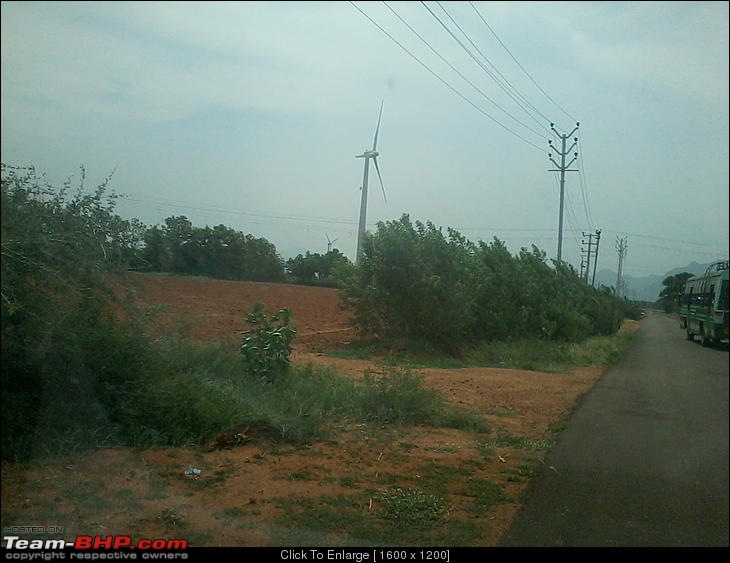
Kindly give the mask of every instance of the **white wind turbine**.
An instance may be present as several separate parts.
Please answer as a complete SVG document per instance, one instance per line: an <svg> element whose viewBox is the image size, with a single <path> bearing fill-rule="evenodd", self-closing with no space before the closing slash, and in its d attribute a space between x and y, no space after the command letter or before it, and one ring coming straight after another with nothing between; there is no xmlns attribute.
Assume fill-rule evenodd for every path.
<svg viewBox="0 0 730 563"><path fill-rule="evenodd" d="M328 245L327 252L330 253L332 249L332 246L338 239L331 240L326 232L325 235L328 241Z"/></svg>
<svg viewBox="0 0 730 563"><path fill-rule="evenodd" d="M360 212L356 259L356 264L360 263L362 252L362 248L366 227L368 176L369 162L371 158L375 165L382 189L384 199L387 204L387 199L377 161L377 157L379 154L376 149L378 135L382 112L383 104L381 101L381 106L373 144L372 150L366 150L362 155L356 155L356 158L365 158Z"/></svg>

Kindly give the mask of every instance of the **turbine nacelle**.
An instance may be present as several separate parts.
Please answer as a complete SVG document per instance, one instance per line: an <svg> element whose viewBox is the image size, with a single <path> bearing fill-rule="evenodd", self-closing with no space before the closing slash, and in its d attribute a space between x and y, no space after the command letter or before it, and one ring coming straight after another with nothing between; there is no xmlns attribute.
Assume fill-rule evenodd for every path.
<svg viewBox="0 0 730 563"><path fill-rule="evenodd" d="M379 152L372 150L366 150L363 154L359 155L356 155L356 158L374 158L378 156Z"/></svg>

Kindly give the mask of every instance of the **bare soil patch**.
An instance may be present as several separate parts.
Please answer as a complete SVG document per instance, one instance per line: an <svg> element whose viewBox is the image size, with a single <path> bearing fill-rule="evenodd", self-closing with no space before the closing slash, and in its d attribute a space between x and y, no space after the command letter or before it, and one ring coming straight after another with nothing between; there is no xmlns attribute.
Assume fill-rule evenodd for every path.
<svg viewBox="0 0 730 563"><path fill-rule="evenodd" d="M419 369L426 386L436 389L450 402L478 413L488 421L492 430L488 437L467 432L427 427L402 427L393 432L357 424L334 429L333 439L300 447L273 443L264 436L253 435L228 449L174 448L156 450L104 449L89 455L55 460L41 464L7 464L2 470L3 526L62 526L69 541L77 535L129 535L135 538L185 538L193 545L215 546L358 545L358 538L345 538L336 525L329 530L295 529L287 518L292 512L322 509L333 497L349 499L348 509L376 519L384 506L377 492L397 487L427 491L437 475L452 475L454 493L449 496L448 518L471 522L479 532L470 536L467 546L495 546L515 515L529 481L545 468L542 460L558 426L603 373L599 368L586 368L560 374L500 369ZM347 344L355 336L336 290L292 285L217 281L204 278L138 275L139 287L134 298L165 306L159 320L167 327L187 328L195 338L236 342L245 326L245 317L256 302L263 302L269 310L291 308L299 336L294 361L330 365L343 375L358 378L368 369L381 369L370 361L337 359L322 352ZM458 480L490 481L500 486L505 498L480 512L473 509L475 499L460 493ZM199 475L189 475L190 468L200 469Z"/></svg>

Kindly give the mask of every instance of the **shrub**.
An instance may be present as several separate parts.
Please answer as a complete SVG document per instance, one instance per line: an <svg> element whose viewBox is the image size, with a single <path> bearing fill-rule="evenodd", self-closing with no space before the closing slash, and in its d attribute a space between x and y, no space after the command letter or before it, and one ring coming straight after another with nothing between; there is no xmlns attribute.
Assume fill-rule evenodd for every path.
<svg viewBox="0 0 730 563"><path fill-rule="evenodd" d="M579 342L596 335L614 333L629 310L617 299L586 284L568 263L554 261L549 265L545 252L533 245L531 249L523 248L515 257L510 254L503 242L496 239L489 245L481 241L475 245L451 228L446 234L429 222L412 222L405 213L399 221L379 222L377 232L366 237L361 261L355 266L337 273L348 306L353 313L353 321L363 335L392 348L406 344L411 348L444 352L456 356L480 342L532 338L566 342Z"/></svg>
<svg viewBox="0 0 730 563"><path fill-rule="evenodd" d="M292 350L292 343L296 335L296 331L291 321L292 316L290 310L285 308L272 315L266 312L263 304L257 303L245 319L253 327L243 332L243 339L240 350L251 373L268 380L272 380L288 370L290 363L290 357Z"/></svg>

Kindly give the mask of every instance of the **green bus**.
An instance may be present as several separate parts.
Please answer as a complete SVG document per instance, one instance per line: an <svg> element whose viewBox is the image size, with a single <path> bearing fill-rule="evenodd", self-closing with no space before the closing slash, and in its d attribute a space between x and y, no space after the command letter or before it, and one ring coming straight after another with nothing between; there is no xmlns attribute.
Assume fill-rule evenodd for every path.
<svg viewBox="0 0 730 563"><path fill-rule="evenodd" d="M680 301L680 327L686 330L687 340L694 340L695 336L699 336L704 346L728 340L728 331L730 316L728 308L728 275L730 271L727 260L722 260L710 264L704 274L692 277L687 280L684 291Z"/></svg>

